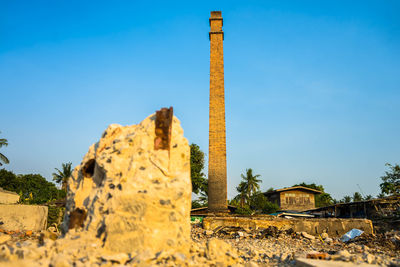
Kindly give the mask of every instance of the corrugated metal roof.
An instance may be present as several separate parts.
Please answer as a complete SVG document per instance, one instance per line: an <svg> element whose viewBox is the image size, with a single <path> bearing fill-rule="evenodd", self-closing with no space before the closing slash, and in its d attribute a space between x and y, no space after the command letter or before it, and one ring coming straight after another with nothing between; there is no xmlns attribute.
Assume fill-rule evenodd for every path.
<svg viewBox="0 0 400 267"><path fill-rule="evenodd" d="M277 189L273 191L269 192L265 192L264 195L268 195L273 194L279 192L281 192L293 190L300 190L312 192L316 194L320 194L323 193L322 191L302 186L293 186L295 187L290 187L279 189Z"/></svg>

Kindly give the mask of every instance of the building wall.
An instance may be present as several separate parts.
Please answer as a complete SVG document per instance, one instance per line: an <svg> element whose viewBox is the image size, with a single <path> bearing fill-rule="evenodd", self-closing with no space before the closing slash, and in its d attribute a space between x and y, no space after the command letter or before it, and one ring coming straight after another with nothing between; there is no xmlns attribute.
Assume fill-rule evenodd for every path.
<svg viewBox="0 0 400 267"><path fill-rule="evenodd" d="M315 201L314 194L309 192L298 190L291 190L289 191L285 191L280 193L280 208L283 210L304 211L303 210L311 209L315 208Z"/></svg>
<svg viewBox="0 0 400 267"><path fill-rule="evenodd" d="M48 208L47 206L31 205L24 205L0 204L0 221L4 224L0 225L3 230L11 231L20 230L20 231L31 230L36 231L45 230L47 225Z"/></svg>
<svg viewBox="0 0 400 267"><path fill-rule="evenodd" d="M275 193L268 196L268 201L269 201L276 204L280 207L280 197L279 193Z"/></svg>
<svg viewBox="0 0 400 267"><path fill-rule="evenodd" d="M18 194L8 193L9 192L0 191L0 204L14 204L18 202L20 197Z"/></svg>
<svg viewBox="0 0 400 267"><path fill-rule="evenodd" d="M366 219L341 219L331 218L327 219L321 218L316 219L312 218L302 219L297 218L289 219L281 218L273 216L267 216L259 218L250 216L244 217L237 217L231 216L227 217L215 216L210 216L203 219L203 227L207 230L213 230L219 227L241 227L245 229L252 229L263 228L265 229L271 226L277 227L280 231L285 230L292 229L296 232L305 232L312 235L316 235L327 232L330 237L339 237L354 228L360 229L366 233L364 234L373 234L374 230L372 222Z"/></svg>

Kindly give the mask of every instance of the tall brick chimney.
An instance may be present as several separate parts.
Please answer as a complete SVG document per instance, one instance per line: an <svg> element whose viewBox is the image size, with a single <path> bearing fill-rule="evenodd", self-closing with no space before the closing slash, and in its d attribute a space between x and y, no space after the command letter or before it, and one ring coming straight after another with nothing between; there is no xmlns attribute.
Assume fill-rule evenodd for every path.
<svg viewBox="0 0 400 267"><path fill-rule="evenodd" d="M212 11L209 21L211 29L209 33L210 45L210 93L209 116L209 152L208 175L208 206L210 212L219 213L228 211L227 202L227 178L226 155L226 140L225 117L224 82L224 71L223 46L224 32L222 31L223 21L221 11Z"/></svg>

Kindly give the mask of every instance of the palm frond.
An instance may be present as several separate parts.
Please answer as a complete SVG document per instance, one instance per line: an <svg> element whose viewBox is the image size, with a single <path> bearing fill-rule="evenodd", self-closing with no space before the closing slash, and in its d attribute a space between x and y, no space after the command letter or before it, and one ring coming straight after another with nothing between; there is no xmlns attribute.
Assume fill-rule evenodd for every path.
<svg viewBox="0 0 400 267"><path fill-rule="evenodd" d="M6 164L10 163L9 162L8 158L1 153L0 152L0 166L4 165L1 163L2 162Z"/></svg>

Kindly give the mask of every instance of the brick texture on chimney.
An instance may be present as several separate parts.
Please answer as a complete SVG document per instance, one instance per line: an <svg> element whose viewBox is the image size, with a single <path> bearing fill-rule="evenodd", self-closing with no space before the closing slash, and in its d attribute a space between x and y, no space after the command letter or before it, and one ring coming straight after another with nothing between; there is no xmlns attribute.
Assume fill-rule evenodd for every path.
<svg viewBox="0 0 400 267"><path fill-rule="evenodd" d="M209 153L208 176L208 206L210 212L228 212L227 201L227 181L226 146L225 111L224 78L223 40L225 35L222 30L223 22L221 11L213 11L209 20L211 29L209 34L210 42L210 92L209 115Z"/></svg>

